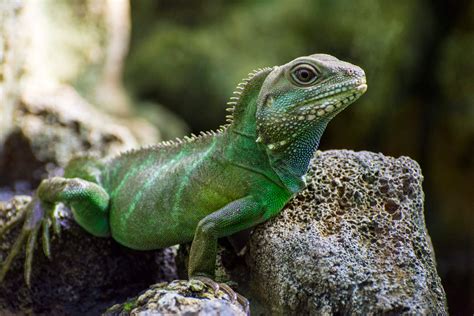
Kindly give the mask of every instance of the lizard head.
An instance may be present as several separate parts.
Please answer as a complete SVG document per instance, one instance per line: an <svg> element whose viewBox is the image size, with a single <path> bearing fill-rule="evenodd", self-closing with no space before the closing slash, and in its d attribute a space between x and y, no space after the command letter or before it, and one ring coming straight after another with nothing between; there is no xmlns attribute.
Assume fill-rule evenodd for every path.
<svg viewBox="0 0 474 316"><path fill-rule="evenodd" d="M361 96L367 89L365 74L363 70L359 67L340 60L332 56L323 54L316 54L304 57L300 57L284 65L274 67L265 79L260 90L257 100L256 122L258 135L257 141L265 144L270 151L279 151L286 150L296 139L307 138L319 138L327 124L332 118Z"/></svg>

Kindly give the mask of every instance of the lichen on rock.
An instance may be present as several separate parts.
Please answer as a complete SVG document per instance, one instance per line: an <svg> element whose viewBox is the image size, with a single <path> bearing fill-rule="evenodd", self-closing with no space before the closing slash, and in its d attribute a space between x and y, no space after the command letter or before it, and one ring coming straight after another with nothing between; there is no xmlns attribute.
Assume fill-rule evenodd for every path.
<svg viewBox="0 0 474 316"><path fill-rule="evenodd" d="M246 259L250 270L250 280L254 295L273 314L382 314L386 313L447 314L446 297L436 270L434 254L424 221L423 208L422 173L416 162L407 157L394 158L368 152L336 151L320 152L313 160L307 178L307 188L293 199L277 217L259 226L252 235Z"/></svg>
<svg viewBox="0 0 474 316"><path fill-rule="evenodd" d="M220 290L215 294L212 288L197 280L184 281L186 280L177 280L170 283L159 283L153 286L137 297L133 298L122 304L118 304L113 306L106 311L104 315L132 315L136 316L141 315L228 315L237 316L247 314L237 302L232 303L227 294Z"/></svg>

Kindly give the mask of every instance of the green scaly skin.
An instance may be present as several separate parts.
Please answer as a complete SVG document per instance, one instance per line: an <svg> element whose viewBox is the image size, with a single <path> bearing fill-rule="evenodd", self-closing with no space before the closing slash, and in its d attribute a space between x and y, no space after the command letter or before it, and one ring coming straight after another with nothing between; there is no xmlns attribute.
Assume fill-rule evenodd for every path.
<svg viewBox="0 0 474 316"><path fill-rule="evenodd" d="M34 246L40 231L44 253L50 257L49 229L59 230L53 215L55 203L64 202L71 207L75 220L87 231L96 236L110 236L123 245L138 250L156 249L192 241L188 273L191 278L200 276L213 277L214 273L218 238L230 235L263 222L276 215L292 197L304 187L304 177L310 161L328 122L367 90L363 69L328 55L317 54L298 58L284 65L255 71L239 85L228 103L232 114L228 117L229 123L217 131L127 152L108 160L84 157L72 160L66 168L64 177L55 177L42 181L32 201L26 208L26 213L0 232L0 237L17 222L24 220L22 231L3 265L0 275L1 282L22 245L26 242L25 278L29 286Z"/></svg>

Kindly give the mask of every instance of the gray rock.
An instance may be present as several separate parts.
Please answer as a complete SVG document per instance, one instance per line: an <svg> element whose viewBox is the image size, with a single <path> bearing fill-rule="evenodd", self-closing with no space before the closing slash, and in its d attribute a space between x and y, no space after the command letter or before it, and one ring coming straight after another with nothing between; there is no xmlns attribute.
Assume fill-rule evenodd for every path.
<svg viewBox="0 0 474 316"><path fill-rule="evenodd" d="M328 314L447 314L446 297L436 270L434 254L423 216L423 205L422 176L420 168L416 162L406 157L394 158L368 152L336 151L327 151L314 158L307 180L307 188L301 193L275 218L258 227L251 237L246 259L250 270L250 285L256 298L273 314L315 315Z"/></svg>
<svg viewBox="0 0 474 316"><path fill-rule="evenodd" d="M232 303L227 294L220 290L216 293L208 286L200 281L194 280L187 281L181 280L168 283L160 283L152 286L142 294L129 300L125 303L113 306L103 315L132 315L136 316L159 315L210 315L231 316L246 315L241 306L237 303Z"/></svg>
<svg viewBox="0 0 474 316"><path fill-rule="evenodd" d="M129 130L112 117L97 110L73 89L67 86L63 86L51 93L41 95L31 94L25 94L14 111L14 128L6 137L5 143L0 146L0 185L7 185L12 186L15 181L21 181L37 182L46 176L49 162L51 168L65 165L71 158L80 153L85 152L102 156L110 155L132 147L137 147L139 143Z"/></svg>

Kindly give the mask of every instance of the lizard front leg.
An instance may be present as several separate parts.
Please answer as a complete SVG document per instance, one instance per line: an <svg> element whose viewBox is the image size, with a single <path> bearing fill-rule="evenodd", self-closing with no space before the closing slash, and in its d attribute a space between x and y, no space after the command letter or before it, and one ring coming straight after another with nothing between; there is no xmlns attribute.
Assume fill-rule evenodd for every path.
<svg viewBox="0 0 474 316"><path fill-rule="evenodd" d="M210 214L201 220L196 229L190 252L188 268L188 274L190 278L197 276L202 276L213 277L215 272L215 264L217 253L217 239L251 227L263 221L264 209L253 197L249 196L232 202L215 212Z"/></svg>
<svg viewBox="0 0 474 316"><path fill-rule="evenodd" d="M217 239L229 235L256 225L264 220L264 209L253 197L250 196L231 202L224 207L202 219L197 226L191 248L188 267L188 275L190 279L197 279L212 287L216 293L220 287L228 294L232 301L236 300L240 303L247 314L249 313L249 304L246 298L235 292L226 284L219 284L212 280L215 273L215 265L217 253Z"/></svg>

